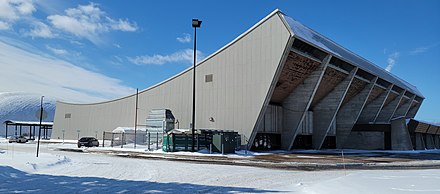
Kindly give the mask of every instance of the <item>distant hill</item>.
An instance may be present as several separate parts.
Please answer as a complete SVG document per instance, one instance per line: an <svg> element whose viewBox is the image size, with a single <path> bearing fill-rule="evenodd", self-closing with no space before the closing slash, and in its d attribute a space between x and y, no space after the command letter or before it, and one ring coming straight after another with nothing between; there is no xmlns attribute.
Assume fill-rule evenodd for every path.
<svg viewBox="0 0 440 194"><path fill-rule="evenodd" d="M41 96L37 94L20 92L0 92L0 136L5 136L5 126L4 121L8 120L31 121L40 121L36 116L36 112L40 110L40 100ZM53 121L54 117L55 109L55 105L56 101L55 98L49 97L44 97L44 102L43 107L47 114L47 118L43 121ZM11 128L9 128L9 133L11 132Z"/></svg>

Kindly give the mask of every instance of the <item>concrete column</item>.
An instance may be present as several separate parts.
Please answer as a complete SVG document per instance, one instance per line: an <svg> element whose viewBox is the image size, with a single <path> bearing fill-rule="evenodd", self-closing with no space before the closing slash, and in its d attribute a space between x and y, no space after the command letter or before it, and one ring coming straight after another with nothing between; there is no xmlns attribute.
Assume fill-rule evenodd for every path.
<svg viewBox="0 0 440 194"><path fill-rule="evenodd" d="M330 128L333 121L334 120L344 98L347 92L358 69L357 67L352 70L346 78L340 83L325 97L313 108L313 129L312 144L314 149L320 149Z"/></svg>
<svg viewBox="0 0 440 194"><path fill-rule="evenodd" d="M384 92L378 97L370 103L364 107L358 120L358 123L367 123L374 122L374 121L378 115L384 104L393 86L392 84L387 88L388 89Z"/></svg>
<svg viewBox="0 0 440 194"><path fill-rule="evenodd" d="M406 103L399 107L397 109L394 114L392 118L403 117L401 116L406 117L407 114L416 96L417 95L413 95Z"/></svg>
<svg viewBox="0 0 440 194"><path fill-rule="evenodd" d="M415 146L416 144L416 150L424 150L426 149L425 145L425 141L423 135L424 134L419 133L415 133L416 139Z"/></svg>
<svg viewBox="0 0 440 194"><path fill-rule="evenodd" d="M434 139L434 144L436 149L440 149L440 137L439 139L440 136L438 135L433 135Z"/></svg>
<svg viewBox="0 0 440 194"><path fill-rule="evenodd" d="M309 75L304 81L304 82L297 87L284 101L282 106L283 108L283 130L281 138L281 145L282 149L289 150L292 148L295 139L297 134L298 134L300 125L303 121L305 116L306 115L314 96L326 69L331 57L329 54L323 61L316 70Z"/></svg>
<svg viewBox="0 0 440 194"><path fill-rule="evenodd" d="M425 140L426 148L429 149L434 149L436 148L435 144L435 140L434 138L437 132L437 126L429 125L429 126L426 132L427 133L425 137L426 137Z"/></svg>
<svg viewBox="0 0 440 194"><path fill-rule="evenodd" d="M413 148L409 132L407 128L406 122L404 117L400 117L395 119L391 121L391 149L394 150L412 150Z"/></svg>
<svg viewBox="0 0 440 194"><path fill-rule="evenodd" d="M378 78L376 77L367 85L364 88L361 92L354 97L347 103L343 106L341 108L337 114L336 119L336 148L343 148L344 143L348 137L354 125L358 119L363 108Z"/></svg>
<svg viewBox="0 0 440 194"><path fill-rule="evenodd" d="M398 96L387 105L382 108L378 116L374 122L382 122L389 123L397 108L401 101L406 90L403 90Z"/></svg>
<svg viewBox="0 0 440 194"><path fill-rule="evenodd" d="M420 107L423 101L422 99L418 104L411 108L409 110L406 116L406 118L414 118Z"/></svg>
<svg viewBox="0 0 440 194"><path fill-rule="evenodd" d="M433 149L437 148L435 146L434 135L430 134L426 134L426 149Z"/></svg>

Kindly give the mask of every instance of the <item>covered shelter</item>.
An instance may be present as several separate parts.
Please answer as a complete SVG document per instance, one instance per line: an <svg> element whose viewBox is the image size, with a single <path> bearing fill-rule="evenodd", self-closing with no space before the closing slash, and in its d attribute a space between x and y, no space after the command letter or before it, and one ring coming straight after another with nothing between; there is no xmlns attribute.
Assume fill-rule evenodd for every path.
<svg viewBox="0 0 440 194"><path fill-rule="evenodd" d="M41 136L44 139L49 139L53 126L53 122L41 122L41 125L39 121L24 121L8 120L4 122L5 126L5 137L8 138L8 132L10 127L12 127L13 132L9 135L21 136L23 135L29 139L34 140L36 135L36 130L37 128L37 133L41 126Z"/></svg>

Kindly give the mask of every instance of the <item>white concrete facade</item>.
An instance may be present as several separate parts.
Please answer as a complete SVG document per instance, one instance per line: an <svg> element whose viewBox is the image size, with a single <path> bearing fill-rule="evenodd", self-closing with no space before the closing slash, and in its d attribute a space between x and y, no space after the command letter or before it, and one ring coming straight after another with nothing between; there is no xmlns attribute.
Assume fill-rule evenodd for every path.
<svg viewBox="0 0 440 194"><path fill-rule="evenodd" d="M310 36L305 32L308 28L297 24L277 9L227 45L197 64L196 73L196 128L211 129L224 129L236 131L249 141L249 149L258 133L280 134L283 149L292 149L297 135L307 129L307 135L313 134L314 148L321 149L327 136L338 136L337 131L344 131L342 140L348 138L352 127L357 123L374 123L379 111L386 118L380 121L389 121L398 116L413 118L423 100L423 96L414 87L376 67L370 67L368 63L357 64L358 56L331 42L333 47L327 47L311 40L316 36L322 36L313 31L314 35ZM79 131L80 136L100 136L103 131L110 131L118 127L133 127L135 123L135 94L106 102L90 104L74 104L63 102L57 102L52 138L60 138L64 129L66 139L76 139ZM171 110L182 128L190 128L192 109L192 85L193 69L189 68L177 75L156 85L139 92L138 126L144 126L148 112L152 109L166 108ZM349 110L355 111L353 119L343 120L337 114L350 114ZM346 52L347 58L335 52L341 50ZM212 76L212 81L206 83L205 76ZM343 130L335 129L343 125ZM350 109L343 107L349 105Z"/></svg>
<svg viewBox="0 0 440 194"><path fill-rule="evenodd" d="M222 49L198 63L196 70L197 79L196 84L196 128L232 129L248 137L250 136L265 101L269 89L273 81L278 66L288 45L291 34L283 22L278 12L274 12L251 29ZM99 135L104 131L109 131L121 126L134 126L135 104L135 94L122 98L107 102L92 104L73 104L62 102L57 102L53 138L62 137L61 129L65 129L65 137L73 139L77 137L78 128L81 136L90 135L94 136L96 131ZM192 67L183 72L161 83L139 92L138 125L145 125L145 119L150 110L156 108L167 108L171 110L182 127L189 127L191 120L192 92ZM208 73L213 75L213 81L205 84L205 77ZM71 114L71 118L65 118L65 114ZM208 121L210 117L214 118L214 122Z"/></svg>

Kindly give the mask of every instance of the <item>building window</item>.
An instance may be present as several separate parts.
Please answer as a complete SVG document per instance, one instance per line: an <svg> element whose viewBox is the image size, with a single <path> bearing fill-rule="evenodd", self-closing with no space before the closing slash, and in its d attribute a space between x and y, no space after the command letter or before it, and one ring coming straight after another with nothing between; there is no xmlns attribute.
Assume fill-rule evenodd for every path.
<svg viewBox="0 0 440 194"><path fill-rule="evenodd" d="M71 113L67 113L66 115L65 113L65 118L71 118Z"/></svg>
<svg viewBox="0 0 440 194"><path fill-rule="evenodd" d="M209 75L205 75L205 82L212 82L213 80L213 74L207 74Z"/></svg>

